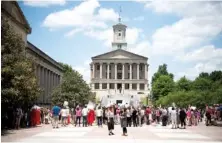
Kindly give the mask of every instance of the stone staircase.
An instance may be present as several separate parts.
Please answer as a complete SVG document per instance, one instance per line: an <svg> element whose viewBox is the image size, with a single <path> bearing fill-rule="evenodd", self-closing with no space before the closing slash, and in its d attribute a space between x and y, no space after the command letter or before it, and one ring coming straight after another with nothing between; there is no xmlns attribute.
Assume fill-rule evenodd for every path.
<svg viewBox="0 0 222 143"><path fill-rule="evenodd" d="M116 103L117 100L122 100L124 105L125 104L127 103L129 105L135 106L139 106L138 105L140 101L140 99L138 95L121 94L120 94L117 94L113 95L107 95L102 97L101 101L101 105L103 106L107 106L107 105L112 103Z"/></svg>

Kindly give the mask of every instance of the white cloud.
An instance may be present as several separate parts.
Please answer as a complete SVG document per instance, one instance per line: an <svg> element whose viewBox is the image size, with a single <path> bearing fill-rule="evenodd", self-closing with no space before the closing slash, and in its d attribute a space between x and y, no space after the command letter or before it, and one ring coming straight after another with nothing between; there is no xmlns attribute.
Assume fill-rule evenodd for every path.
<svg viewBox="0 0 222 143"><path fill-rule="evenodd" d="M132 52L143 56L148 57L151 55L151 44L147 41L141 41L136 44L131 46L130 50L129 48L130 52Z"/></svg>
<svg viewBox="0 0 222 143"><path fill-rule="evenodd" d="M187 62L196 63L194 67L186 69L184 72L180 72L179 71L178 76L182 76L185 75L190 78L193 79L200 73L203 72L211 72L215 70L222 70L222 48L214 48L216 47L212 45L208 45L206 46L205 46L193 51L193 52L186 53L186 54L180 57L178 57L178 61L179 60Z"/></svg>
<svg viewBox="0 0 222 143"><path fill-rule="evenodd" d="M206 45L208 46L201 47L201 48L191 52L185 54L185 55L179 57L177 58L183 61L192 62L197 62L201 61L203 62L215 59L220 59L222 62L222 48L215 48L215 46L213 45Z"/></svg>
<svg viewBox="0 0 222 143"><path fill-rule="evenodd" d="M219 35L222 30L222 2L198 2L188 1L184 2L174 1L154 1L148 2L140 0L135 0L141 3L143 3L145 8L151 9L159 14L173 14L179 17L181 19L171 25L167 25L160 28L156 30L152 36L151 47L153 55L158 56L170 56L178 61L184 61L195 66L186 69L186 65L184 65L183 71L176 74L176 77L185 75L188 77L193 79L195 77L201 72L210 72L214 70L222 70L222 49L217 48L212 44L210 44L212 39Z"/></svg>
<svg viewBox="0 0 222 143"><path fill-rule="evenodd" d="M90 61L89 59L85 61L83 65L81 65L73 66L73 69L79 72L83 77L83 78L87 83L88 85L90 82L90 65L91 59Z"/></svg>
<svg viewBox="0 0 222 143"><path fill-rule="evenodd" d="M118 14L112 9L100 8L100 3L96 0L86 0L88 1L84 1L77 6L71 9L67 9L49 14L44 20L42 25L50 29L56 29L68 27L71 27L75 29L84 29L80 31L85 31L91 29L97 28L98 29L103 29L107 28L107 22L117 21L118 17ZM69 32L65 35L72 36L71 32ZM96 14L96 12L98 8L98 12ZM75 33L77 32L72 32Z"/></svg>
<svg viewBox="0 0 222 143"><path fill-rule="evenodd" d="M202 72L207 72L209 73L215 70L222 70L222 63L221 59L210 59L209 61L205 62L200 62L196 63L194 67L190 68L189 67L186 71L177 73L177 75L176 75L178 78L185 75L187 77L193 80L194 79Z"/></svg>
<svg viewBox="0 0 222 143"><path fill-rule="evenodd" d="M197 47L207 41L209 41L220 33L222 29L222 2L193 2L189 1L184 2L168 1L152 1L150 2L145 2L145 7L153 10L158 13L170 13L175 14L181 17L182 19L173 24L162 27L156 30L152 37L152 47L154 54L159 55L173 55L176 53L180 53L185 51L191 48Z"/></svg>
<svg viewBox="0 0 222 143"><path fill-rule="evenodd" d="M145 20L144 16L139 16L137 17L136 17L132 20L137 21L144 21Z"/></svg>
<svg viewBox="0 0 222 143"><path fill-rule="evenodd" d="M80 28L76 28L78 29L73 29L73 30L65 34L66 37L69 37L74 35L84 30Z"/></svg>
<svg viewBox="0 0 222 143"><path fill-rule="evenodd" d="M25 0L24 3L25 5L35 7L47 7L53 5L65 5L66 3L66 1L64 0L54 0L50 1L50 0L47 1L43 0Z"/></svg>

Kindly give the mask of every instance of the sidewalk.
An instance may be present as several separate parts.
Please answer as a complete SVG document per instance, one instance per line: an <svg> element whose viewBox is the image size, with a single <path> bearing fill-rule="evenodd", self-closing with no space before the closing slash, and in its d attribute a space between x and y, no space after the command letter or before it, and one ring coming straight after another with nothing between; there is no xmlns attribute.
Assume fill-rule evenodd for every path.
<svg viewBox="0 0 222 143"><path fill-rule="evenodd" d="M32 136L39 133L48 131L52 129L51 124L41 124L43 125L39 125L35 127L27 128L22 128L18 130L8 130L4 133L6 134L1 135L1 142L11 142L15 141L19 139L25 138L29 136Z"/></svg>

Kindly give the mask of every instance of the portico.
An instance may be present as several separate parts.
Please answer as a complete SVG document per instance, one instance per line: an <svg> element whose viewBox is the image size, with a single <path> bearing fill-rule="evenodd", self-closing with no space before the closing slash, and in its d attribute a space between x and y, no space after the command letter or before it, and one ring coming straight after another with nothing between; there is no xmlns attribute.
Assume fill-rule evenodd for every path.
<svg viewBox="0 0 222 143"><path fill-rule="evenodd" d="M113 89L132 90L146 90L147 86L147 83L146 83L148 75L148 64L145 63L141 61L142 62L134 63L125 63L120 61L116 62L107 61L107 63L103 61L99 61L97 62L92 62L91 65L91 80L93 80L98 85L92 85L92 89L101 89L99 90L106 89ZM135 84L134 86L132 85Z"/></svg>

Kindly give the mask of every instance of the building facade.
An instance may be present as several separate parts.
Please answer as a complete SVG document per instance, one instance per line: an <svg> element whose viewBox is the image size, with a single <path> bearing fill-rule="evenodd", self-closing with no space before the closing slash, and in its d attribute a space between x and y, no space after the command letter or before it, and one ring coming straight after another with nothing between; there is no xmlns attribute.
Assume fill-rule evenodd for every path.
<svg viewBox="0 0 222 143"><path fill-rule="evenodd" d="M122 96L126 96L130 97L135 96L147 96L149 92L148 86L148 58L143 56L132 53L126 50L127 49L127 45L125 37L126 37L126 29L128 27L120 22L113 26L113 40L112 45L113 51L92 57L92 61L90 65L91 73L91 83L90 83L92 91L96 93L97 98L101 100L105 97L115 97L112 102L116 102L118 100L125 100L120 97Z"/></svg>
<svg viewBox="0 0 222 143"><path fill-rule="evenodd" d="M26 55L27 57L31 57L36 63L36 76L38 80L39 85L42 90L41 94L39 98L36 102L37 104L42 105L50 105L51 103L51 95L53 88L54 88L59 85L62 77L63 71L62 66L53 59L38 48L28 41L27 40L27 36L29 33L30 35L32 30L21 9L16 1L2 1L1 4L1 8L2 16L7 19L9 24L17 34L21 36L26 45Z"/></svg>

